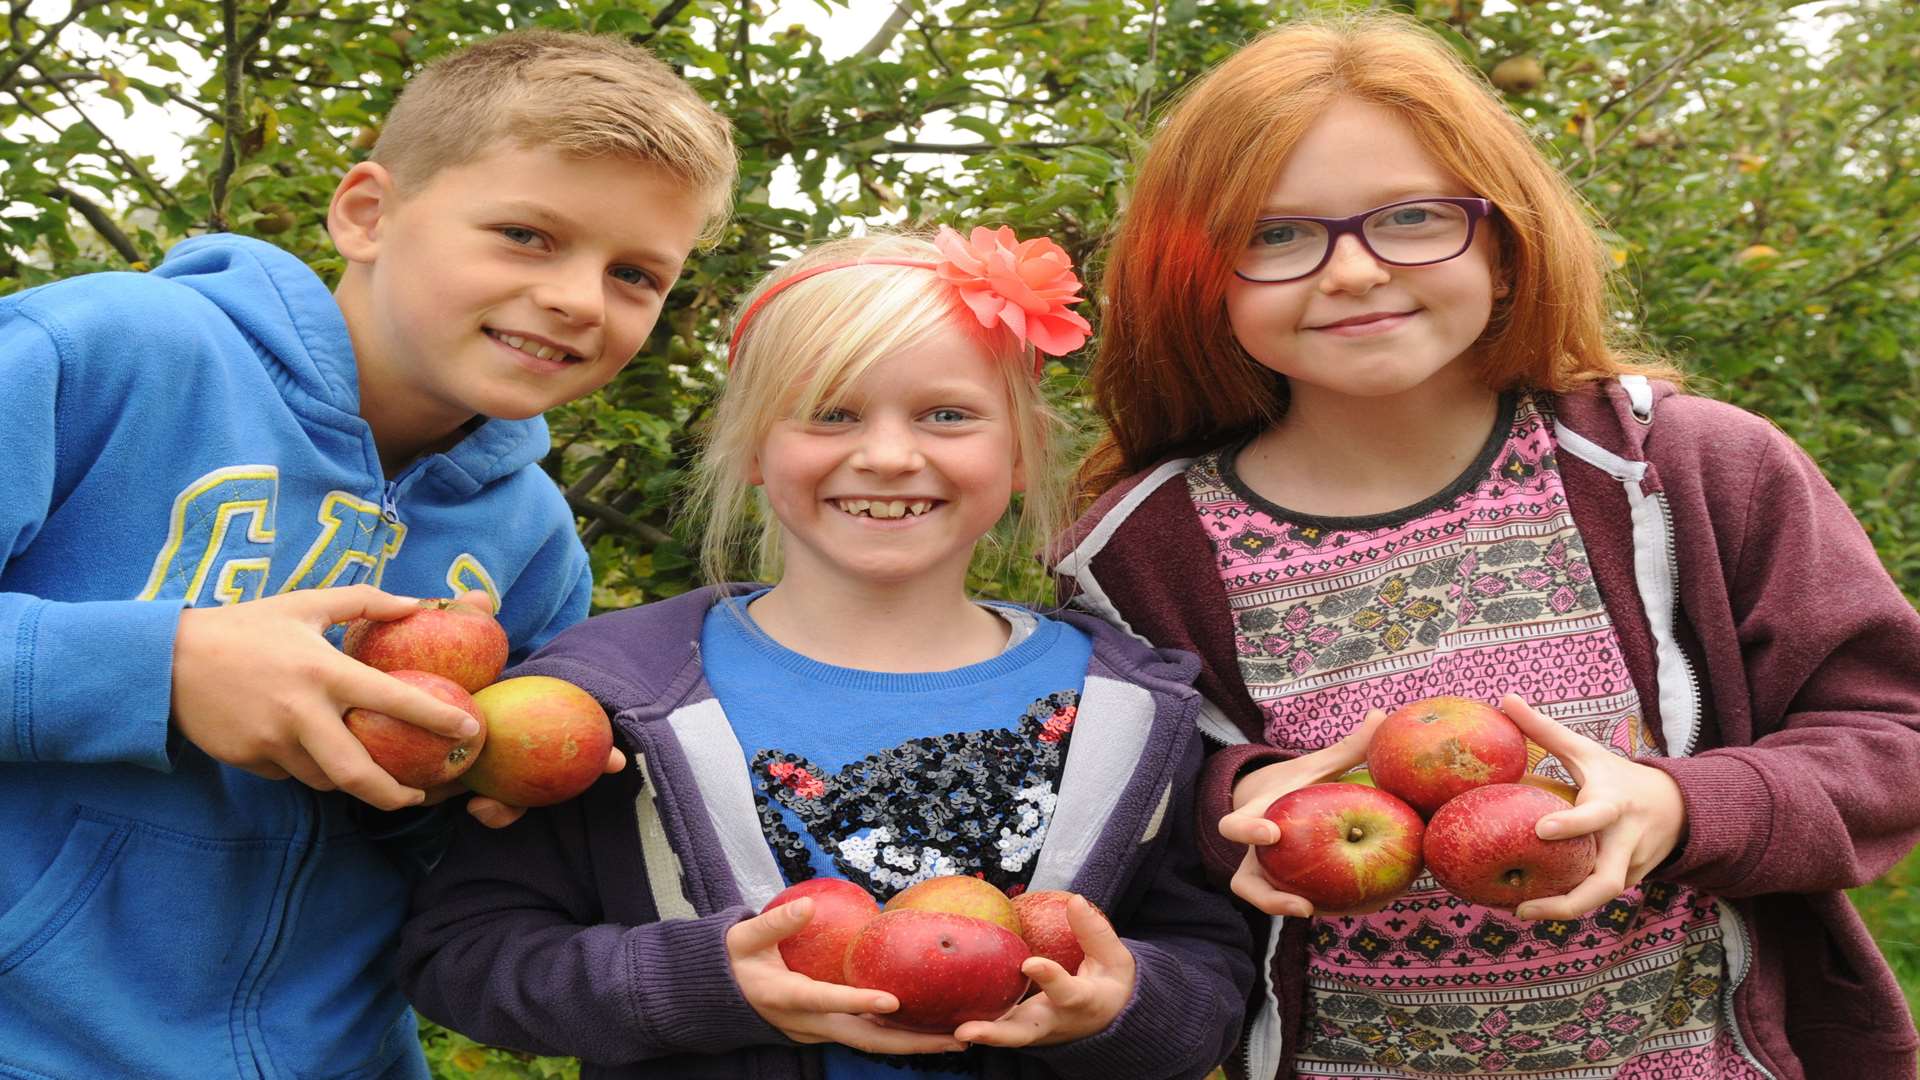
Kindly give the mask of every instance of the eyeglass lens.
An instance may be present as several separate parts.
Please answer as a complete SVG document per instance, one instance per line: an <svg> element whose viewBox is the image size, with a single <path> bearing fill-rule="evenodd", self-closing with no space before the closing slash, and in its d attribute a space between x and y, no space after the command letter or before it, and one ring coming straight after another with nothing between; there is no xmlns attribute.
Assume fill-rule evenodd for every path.
<svg viewBox="0 0 1920 1080"><path fill-rule="evenodd" d="M1384 208L1363 222L1362 232L1368 248L1383 262L1405 265L1443 261L1463 253L1470 239L1470 218L1466 209L1456 204L1440 202L1411 202ZM1319 222L1302 219L1274 218L1260 221L1236 269L1243 275L1256 280L1277 281L1311 274L1331 251L1329 228Z"/></svg>

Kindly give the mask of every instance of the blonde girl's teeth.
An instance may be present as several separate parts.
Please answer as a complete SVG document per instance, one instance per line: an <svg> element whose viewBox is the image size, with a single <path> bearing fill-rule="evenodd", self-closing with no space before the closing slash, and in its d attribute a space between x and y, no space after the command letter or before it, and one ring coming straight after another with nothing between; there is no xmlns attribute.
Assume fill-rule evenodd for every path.
<svg viewBox="0 0 1920 1080"><path fill-rule="evenodd" d="M524 344L525 339L509 335L501 335L501 339L512 347L517 349L521 348Z"/></svg>
<svg viewBox="0 0 1920 1080"><path fill-rule="evenodd" d="M923 514L928 510L930 503L926 501L916 501L911 506L911 512L917 516Z"/></svg>
<svg viewBox="0 0 1920 1080"><path fill-rule="evenodd" d="M548 346L542 345L535 351L533 355L540 359L548 359L558 351Z"/></svg>

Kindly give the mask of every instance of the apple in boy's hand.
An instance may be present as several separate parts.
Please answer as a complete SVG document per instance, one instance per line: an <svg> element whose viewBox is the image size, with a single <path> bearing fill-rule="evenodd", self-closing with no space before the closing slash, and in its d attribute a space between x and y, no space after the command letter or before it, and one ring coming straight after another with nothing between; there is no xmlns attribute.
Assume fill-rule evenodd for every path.
<svg viewBox="0 0 1920 1080"><path fill-rule="evenodd" d="M1084 956L1083 948L1068 922L1067 903L1077 894L1059 890L1026 891L1011 900L1021 927L1020 934L1035 955L1054 961L1071 975L1077 973Z"/></svg>
<svg viewBox="0 0 1920 1080"><path fill-rule="evenodd" d="M1597 856L1597 842L1591 834L1555 840L1540 839L1534 827L1544 815L1567 809L1566 799L1531 783L1492 784L1465 792L1442 806L1427 825L1424 852L1428 869L1442 886L1459 898L1484 906L1512 910L1527 900L1563 895L1590 876Z"/></svg>
<svg viewBox="0 0 1920 1080"><path fill-rule="evenodd" d="M342 717L346 728L361 742L374 762L401 784L425 790L451 782L472 768L489 734L484 715L467 691L451 680L425 671L399 670L389 674L471 714L481 726L473 735L462 738L444 736L381 712L361 707L350 708Z"/></svg>
<svg viewBox="0 0 1920 1080"><path fill-rule="evenodd" d="M1406 801L1427 818L1455 795L1485 784L1516 782L1527 770L1527 740L1510 718L1487 704L1458 697L1442 696L1415 701L1388 715L1371 736L1366 762L1374 784Z"/></svg>
<svg viewBox="0 0 1920 1080"><path fill-rule="evenodd" d="M1310 785L1279 797L1266 810L1264 816L1279 826L1279 840L1254 848L1262 871L1274 888L1306 898L1317 910L1344 911L1373 907L1405 891L1421 872L1423 823L1413 807L1386 791L1360 783L1334 782Z"/></svg>
<svg viewBox="0 0 1920 1080"><path fill-rule="evenodd" d="M593 783L606 767L612 743L611 725L605 711L589 693L564 680L546 676L521 676L491 684L474 695L490 733L475 763L460 779L470 790L516 807L534 807L555 804L578 795Z"/></svg>
<svg viewBox="0 0 1920 1080"><path fill-rule="evenodd" d="M883 907L888 911L910 909L934 911L970 916L991 922L1017 935L1021 933L1021 922L1013 902L1002 890L981 878L964 875L945 875L921 881L895 894Z"/></svg>
<svg viewBox="0 0 1920 1080"><path fill-rule="evenodd" d="M966 1021L997 1019L1024 996L1029 981L1020 966L1032 954L1023 939L1004 927L982 919L946 912L907 908L884 911L865 924L854 937L845 956L846 985L883 991L896 997L900 1007L883 1018L886 1023L917 1031L949 1033Z"/></svg>
<svg viewBox="0 0 1920 1080"><path fill-rule="evenodd" d="M472 694L496 680L507 663L509 648L507 635L488 607L486 600L461 599L422 599L418 610L402 618L389 621L357 619L348 624L342 647L347 656L383 671L410 670L424 671L450 679Z"/></svg>
<svg viewBox="0 0 1920 1080"><path fill-rule="evenodd" d="M790 970L819 981L842 984L846 982L845 961L849 945L858 930L879 913L879 906L872 896L857 884L843 879L816 877L792 885L778 893L762 908L762 913L804 897L813 898L813 915L803 928L780 941L778 947L782 959Z"/></svg>

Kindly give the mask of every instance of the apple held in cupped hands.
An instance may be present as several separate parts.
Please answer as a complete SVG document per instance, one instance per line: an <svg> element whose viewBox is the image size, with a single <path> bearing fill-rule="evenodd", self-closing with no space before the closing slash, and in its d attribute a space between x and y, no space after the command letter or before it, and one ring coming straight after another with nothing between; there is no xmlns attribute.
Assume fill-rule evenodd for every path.
<svg viewBox="0 0 1920 1080"><path fill-rule="evenodd" d="M884 909L888 911L911 909L947 912L986 920L1019 935L1022 929L1014 901L1000 889L982 878L965 875L942 875L918 882L897 893L886 902Z"/></svg>
<svg viewBox="0 0 1920 1080"><path fill-rule="evenodd" d="M762 908L762 913L807 896L814 900L811 917L804 927L780 941L778 947L782 959L790 970L818 981L845 984L845 956L852 939L865 924L880 913L879 905L867 891L851 881L836 878L816 877L795 884L781 891Z"/></svg>
<svg viewBox="0 0 1920 1080"><path fill-rule="evenodd" d="M1276 799L1264 813L1280 830L1276 842L1255 849L1262 870L1274 888L1305 898L1318 910L1345 911L1374 907L1404 892L1421 873L1423 824L1414 809L1392 794L1364 784L1336 782L1310 785Z"/></svg>
<svg viewBox="0 0 1920 1080"><path fill-rule="evenodd" d="M1403 799L1428 818L1448 800L1468 790L1487 784L1516 782L1528 768L1526 737L1507 715L1483 703L1453 696L1439 696L1410 703L1390 713L1373 733L1365 757L1374 785Z"/></svg>
<svg viewBox="0 0 1920 1080"><path fill-rule="evenodd" d="M348 624L341 648L350 657L382 671L418 670L446 677L473 694L496 680L508 662L509 644L505 630L494 617L484 593L475 592L457 599L422 599L417 610L404 617L388 621L359 618Z"/></svg>
<svg viewBox="0 0 1920 1080"><path fill-rule="evenodd" d="M489 735L474 765L459 779L471 790L514 807L535 807L555 804L580 794L606 769L612 744L611 725L604 709L590 694L565 680L538 675L510 678L485 687L473 696L486 719Z"/></svg>
<svg viewBox="0 0 1920 1080"><path fill-rule="evenodd" d="M846 985L893 994L900 1008L882 1018L886 1023L921 1032L952 1032L965 1021L997 1019L1022 998L1030 981L1020 968L1031 953L1024 940L1004 927L982 919L946 912L907 908L882 912L859 930L849 946L845 962Z"/></svg>
<svg viewBox="0 0 1920 1080"><path fill-rule="evenodd" d="M1543 816L1569 808L1565 798L1533 784L1495 784L1467 791L1442 806L1427 825L1424 852L1428 869L1439 883L1457 897L1482 906L1511 910L1528 900L1562 895L1584 881L1594 868L1598 845L1592 835L1550 840L1538 837L1535 826Z"/></svg>
<svg viewBox="0 0 1920 1080"><path fill-rule="evenodd" d="M462 738L441 735L387 714L364 707L353 707L344 714L343 723L365 748L374 762L401 784L427 791L455 780L471 768L484 745L488 731L484 715L467 691L451 680L425 671L399 670L389 674L471 714L480 724L475 734Z"/></svg>

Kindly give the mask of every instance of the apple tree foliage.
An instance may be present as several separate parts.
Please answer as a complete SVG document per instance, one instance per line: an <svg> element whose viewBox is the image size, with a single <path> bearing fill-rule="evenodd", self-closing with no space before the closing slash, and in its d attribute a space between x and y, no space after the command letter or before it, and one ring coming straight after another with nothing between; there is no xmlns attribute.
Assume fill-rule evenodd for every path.
<svg viewBox="0 0 1920 1080"><path fill-rule="evenodd" d="M297 253L330 279L341 270L321 223L335 178L366 152L407 73L457 45L512 26L539 25L622 34L649 45L734 119L744 165L736 216L723 241L693 258L660 325L636 361L600 396L556 412L549 470L569 495L594 558L600 606L624 606L692 585L691 529L673 516L681 481L716 382L730 305L758 275L802 245L866 223L1003 223L1054 236L1098 275L1100 245L1124 203L1129 167L1177 90L1260 29L1301 11L1379 7L1419 16L1490 77L1599 214L1622 275L1617 317L1623 338L1682 361L1701 389L1771 417L1814 455L1862 520L1889 570L1912 598L1920 591L1920 97L1920 8L1900 0L1218 0L865 0L810 0L856 32L853 44L831 46L754 0L14 0L0 31L0 293L87 271L149 267L180 237L222 228L264 237ZM165 108L188 136L158 160L125 133ZM1087 429L1078 387L1087 352L1054 367L1059 402ZM1031 566L1015 559L981 588L1025 593L1039 583ZM534 1064L487 1056L486 1075L541 1075ZM484 1056L438 1032L442 1059L480 1062Z"/></svg>

